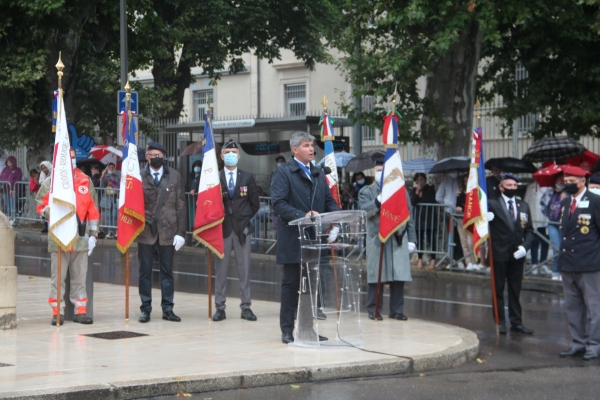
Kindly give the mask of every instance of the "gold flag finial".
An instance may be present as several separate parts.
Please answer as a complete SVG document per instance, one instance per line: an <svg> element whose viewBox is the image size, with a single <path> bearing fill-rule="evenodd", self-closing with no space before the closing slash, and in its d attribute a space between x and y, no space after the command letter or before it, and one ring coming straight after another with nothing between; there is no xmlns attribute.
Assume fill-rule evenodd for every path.
<svg viewBox="0 0 600 400"><path fill-rule="evenodd" d="M395 114L396 108L396 104L398 95L397 88L397 83L395 83L395 85L392 102L392 112L394 112Z"/></svg>
<svg viewBox="0 0 600 400"><path fill-rule="evenodd" d="M211 100L210 96L207 96L207 107L208 107L206 111L207 112L213 111L211 109Z"/></svg>
<svg viewBox="0 0 600 400"><path fill-rule="evenodd" d="M126 91L126 111L128 112L131 108L131 88L129 80L129 77L127 80L126 86L125 84L124 88Z"/></svg>
<svg viewBox="0 0 600 400"><path fill-rule="evenodd" d="M323 95L322 101L321 103L323 107L323 108L326 112L328 103L326 96L324 95Z"/></svg>
<svg viewBox="0 0 600 400"><path fill-rule="evenodd" d="M58 87L62 89L62 78L64 74L62 71L64 68L65 67L62 61L61 56L61 52L59 52L59 59L55 67L57 68L58 72L57 71L58 79Z"/></svg>
<svg viewBox="0 0 600 400"><path fill-rule="evenodd" d="M481 115L480 107L481 109L480 103L478 98L476 98L476 104L475 102L476 111L476 115L478 120L480 119Z"/></svg>

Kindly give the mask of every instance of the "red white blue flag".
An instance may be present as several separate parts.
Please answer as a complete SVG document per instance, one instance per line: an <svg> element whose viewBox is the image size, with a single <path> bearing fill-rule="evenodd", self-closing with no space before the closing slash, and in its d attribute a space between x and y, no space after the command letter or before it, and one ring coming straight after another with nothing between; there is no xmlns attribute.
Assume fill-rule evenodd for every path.
<svg viewBox="0 0 600 400"><path fill-rule="evenodd" d="M205 114L203 154L203 162L198 191L198 195L194 225L194 237L199 241L205 245L221 259L224 257L224 244L222 224L224 217L224 207L222 197L216 151L215 151L213 130L210 109Z"/></svg>
<svg viewBox="0 0 600 400"><path fill-rule="evenodd" d="M337 168L333 146L332 142L334 139L334 134L332 126L334 119L328 116L327 110L325 110L319 124L321 127L321 139L324 143L325 157L324 165L331 169L331 173L326 175L325 176L327 182L333 198L339 207L341 207L341 202L339 193Z"/></svg>
<svg viewBox="0 0 600 400"><path fill-rule="evenodd" d="M398 146L398 122L399 118L396 112L392 111L384 118L383 137L383 141L387 150L384 163L384 167L380 184L381 192L380 224L379 235L380 240L385 243L389 237L410 220L410 213L401 159Z"/></svg>
<svg viewBox="0 0 600 400"><path fill-rule="evenodd" d="M145 227L145 213L144 194L138 157L136 136L138 134L134 116L135 114L131 111L122 111L122 131L124 142L123 155L121 165L122 170L121 175L118 209L118 233L116 245L119 250L124 254Z"/></svg>
<svg viewBox="0 0 600 400"><path fill-rule="evenodd" d="M484 150L482 132L482 127L473 130L470 171L468 180L463 219L463 229L469 232L472 236L473 240L474 252L476 259L479 253L479 248L489 235L489 224L486 217L488 210L486 181L485 176L485 167Z"/></svg>

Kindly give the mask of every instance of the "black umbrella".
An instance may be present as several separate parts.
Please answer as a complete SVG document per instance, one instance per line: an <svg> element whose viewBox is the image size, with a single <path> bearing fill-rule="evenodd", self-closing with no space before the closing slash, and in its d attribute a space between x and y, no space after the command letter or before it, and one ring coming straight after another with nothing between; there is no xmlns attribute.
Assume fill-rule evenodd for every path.
<svg viewBox="0 0 600 400"><path fill-rule="evenodd" d="M76 162L77 168L81 169L83 172L89 175L91 172L91 166L95 166L102 172L105 168L106 167L103 163L98 160L94 158L83 158L85 159L81 159Z"/></svg>
<svg viewBox="0 0 600 400"><path fill-rule="evenodd" d="M545 138L535 142L532 145L522 157L523 160L533 162L540 162L561 160L572 157L582 155L586 149L581 143L571 138L563 136L564 137L555 137Z"/></svg>
<svg viewBox="0 0 600 400"><path fill-rule="evenodd" d="M485 162L485 169L491 170L493 166L500 169L504 172L519 173L533 173L538 170L531 162L511 157L504 157L500 158L494 158L490 159Z"/></svg>
<svg viewBox="0 0 600 400"><path fill-rule="evenodd" d="M381 150L372 150L359 154L361 155L356 156L349 161L345 167L346 172L361 172L373 168L374 162L377 158L385 158L385 151Z"/></svg>
<svg viewBox="0 0 600 400"><path fill-rule="evenodd" d="M437 162L435 166L429 171L429 174L438 173L446 173L452 170L456 170L460 172L467 172L470 167L471 158L464 156L458 156L456 157L451 157L443 159Z"/></svg>

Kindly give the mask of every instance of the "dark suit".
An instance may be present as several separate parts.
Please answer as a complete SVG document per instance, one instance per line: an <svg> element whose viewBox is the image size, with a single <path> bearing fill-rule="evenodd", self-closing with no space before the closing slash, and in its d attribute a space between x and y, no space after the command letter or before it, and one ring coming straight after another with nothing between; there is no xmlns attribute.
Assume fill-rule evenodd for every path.
<svg viewBox="0 0 600 400"><path fill-rule="evenodd" d="M250 308L251 302L250 292L249 273L251 258L251 219L258 212L260 205L257 186L253 174L238 169L232 198L228 192L229 170L225 169L220 171L220 178L225 210L225 217L223 222L224 254L223 259L217 259L216 264L215 302L217 309L225 310L227 278L232 248L235 252L236 262L238 270L241 302L240 307L244 309Z"/></svg>
<svg viewBox="0 0 600 400"><path fill-rule="evenodd" d="M572 216L569 215L572 196L567 197L561 201L562 214L560 227L562 239L558 260L558 266L561 273L567 311L567 317L572 338L572 347L578 350L590 350L600 353L600 197L586 190L582 196L580 201Z"/></svg>
<svg viewBox="0 0 600 400"><path fill-rule="evenodd" d="M495 216L489 225L492 244L492 252L494 264L494 277L499 315L499 321L501 325L505 324L504 301L504 291L505 283L508 282L508 296L509 318L512 326L522 325L522 310L519 300L522 283L525 258L515 259L513 253L518 250L519 246L523 246L526 251L530 249L534 236L530 210L527 203L515 197L514 201L516 221L511 221L506 204L502 195L496 200L492 199L488 200L488 208Z"/></svg>

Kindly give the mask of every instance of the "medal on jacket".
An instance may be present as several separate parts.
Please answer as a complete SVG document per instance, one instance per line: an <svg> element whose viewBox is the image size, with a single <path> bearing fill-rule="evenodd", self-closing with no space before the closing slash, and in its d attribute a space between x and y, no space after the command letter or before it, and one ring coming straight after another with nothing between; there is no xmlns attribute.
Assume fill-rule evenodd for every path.
<svg viewBox="0 0 600 400"><path fill-rule="evenodd" d="M589 233L589 227L587 226L582 226L580 229L581 234L586 235Z"/></svg>
<svg viewBox="0 0 600 400"><path fill-rule="evenodd" d="M240 196L245 196L247 195L247 191L248 187L246 186L240 186Z"/></svg>
<svg viewBox="0 0 600 400"><path fill-rule="evenodd" d="M526 225L528 221L528 217L527 213L521 212L520 215L521 228L525 228Z"/></svg>

